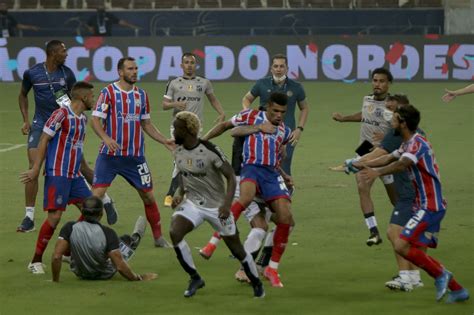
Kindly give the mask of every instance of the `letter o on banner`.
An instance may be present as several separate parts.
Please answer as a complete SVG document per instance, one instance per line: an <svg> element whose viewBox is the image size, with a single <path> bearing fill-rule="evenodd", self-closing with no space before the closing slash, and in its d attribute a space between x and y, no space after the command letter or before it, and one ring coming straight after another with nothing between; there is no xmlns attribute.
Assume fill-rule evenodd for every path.
<svg viewBox="0 0 474 315"><path fill-rule="evenodd" d="M240 74L247 80L257 80L263 77L268 73L269 67L269 55L267 50L263 46L257 45L250 45L243 47L239 54L238 62ZM256 61L256 68L253 70L251 64L254 57Z"/></svg>
<svg viewBox="0 0 474 315"><path fill-rule="evenodd" d="M119 78L117 67L118 62L123 56L122 52L117 48L108 46L99 48L95 53L93 57L93 66L94 74L97 79L101 81L113 81ZM106 70L106 64L109 59L110 62Z"/></svg>

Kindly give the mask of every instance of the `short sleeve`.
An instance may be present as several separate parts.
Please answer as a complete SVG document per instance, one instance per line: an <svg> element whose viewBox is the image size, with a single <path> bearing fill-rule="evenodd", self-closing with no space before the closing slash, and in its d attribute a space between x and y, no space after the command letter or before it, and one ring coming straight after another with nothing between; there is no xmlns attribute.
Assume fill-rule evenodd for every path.
<svg viewBox="0 0 474 315"><path fill-rule="evenodd" d="M55 110L45 124L42 131L52 137L54 137L59 130L61 129L63 121L66 119L67 115L67 109L63 108L62 108Z"/></svg>
<svg viewBox="0 0 474 315"><path fill-rule="evenodd" d="M402 143L402 139L401 136L396 136L393 131L394 130L389 130L385 135L379 147L387 152L392 152L396 150L400 147Z"/></svg>
<svg viewBox="0 0 474 315"><path fill-rule="evenodd" d="M31 81L31 77L30 70L26 70L23 75L22 85L23 89L27 92L31 89L33 85Z"/></svg>
<svg viewBox="0 0 474 315"><path fill-rule="evenodd" d="M297 97L297 101L300 102L306 99L306 96L305 91L302 85L300 84L298 84L298 90Z"/></svg>
<svg viewBox="0 0 474 315"><path fill-rule="evenodd" d="M257 81L255 85L254 85L250 91L250 92L255 98L260 96L259 81Z"/></svg>
<svg viewBox="0 0 474 315"><path fill-rule="evenodd" d="M211 81L206 79L206 86L205 93L206 95L213 94L214 92L213 87Z"/></svg>
<svg viewBox="0 0 474 315"><path fill-rule="evenodd" d="M107 88L104 88L101 92L99 96L94 110L92 114L92 116L101 117L99 118L105 119L107 118L110 106L110 101L109 94Z"/></svg>
<svg viewBox="0 0 474 315"><path fill-rule="evenodd" d="M63 226L60 231L59 234L58 238L61 239L65 240L69 242L71 234L72 234L73 226L76 222L70 221Z"/></svg>
<svg viewBox="0 0 474 315"><path fill-rule="evenodd" d="M69 93L71 91L73 86L76 82L77 81L74 73L70 68L66 67L65 66L66 79L68 90Z"/></svg>
<svg viewBox="0 0 474 315"><path fill-rule="evenodd" d="M411 160L416 164L420 158L424 157L423 156L428 150L427 146L423 144L415 138L408 143L407 144L405 148L403 153L400 155L403 157L409 158Z"/></svg>
<svg viewBox="0 0 474 315"><path fill-rule="evenodd" d="M150 107L148 94L144 91L143 90L143 94L144 104L141 104L141 117L140 115L141 120L146 120L151 118L150 113Z"/></svg>
<svg viewBox="0 0 474 315"><path fill-rule="evenodd" d="M162 96L165 98L172 101L173 99L174 101L174 80L170 80L167 85L166 87L165 94Z"/></svg>
<svg viewBox="0 0 474 315"><path fill-rule="evenodd" d="M287 126L285 126L285 131L284 138L282 143L285 144L289 141L291 134L291 129Z"/></svg>
<svg viewBox="0 0 474 315"><path fill-rule="evenodd" d="M254 111L255 110L250 109L246 109L235 115L230 119L231 122L234 126L251 125L254 123L251 123L251 119L250 119Z"/></svg>
<svg viewBox="0 0 474 315"><path fill-rule="evenodd" d="M119 249L119 245L120 241L115 231L108 227L102 226L104 234L105 234L106 242L106 253L108 253L114 250Z"/></svg>

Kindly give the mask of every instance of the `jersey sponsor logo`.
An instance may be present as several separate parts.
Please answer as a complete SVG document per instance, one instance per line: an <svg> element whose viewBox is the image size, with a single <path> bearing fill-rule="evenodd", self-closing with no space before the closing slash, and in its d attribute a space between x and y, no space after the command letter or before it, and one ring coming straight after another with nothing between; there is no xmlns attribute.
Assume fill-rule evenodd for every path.
<svg viewBox="0 0 474 315"><path fill-rule="evenodd" d="M194 177L204 177L208 174L206 172L200 173L193 172L189 171L181 171L181 174L185 177L191 176Z"/></svg>
<svg viewBox="0 0 474 315"><path fill-rule="evenodd" d="M186 101L195 102L199 102L201 101L201 97L191 97L181 96L183 97L179 97L178 96L177 101Z"/></svg>
<svg viewBox="0 0 474 315"><path fill-rule="evenodd" d="M373 120L363 118L362 121L364 123L376 126L380 126L380 122Z"/></svg>

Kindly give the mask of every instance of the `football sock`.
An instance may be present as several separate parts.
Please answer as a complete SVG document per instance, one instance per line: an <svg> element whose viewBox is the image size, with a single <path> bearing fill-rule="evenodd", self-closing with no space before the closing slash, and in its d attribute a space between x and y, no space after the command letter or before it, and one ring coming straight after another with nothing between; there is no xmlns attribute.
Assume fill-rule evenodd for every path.
<svg viewBox="0 0 474 315"><path fill-rule="evenodd" d="M275 226L270 232L268 232L265 238L264 242L264 246L261 254L257 261L257 264L263 266L267 266L270 260L273 247L273 239L275 230Z"/></svg>
<svg viewBox="0 0 474 315"><path fill-rule="evenodd" d="M260 282L257 269L254 261L252 257L247 253L246 257L241 262L243 268L247 276L253 285L259 284Z"/></svg>
<svg viewBox="0 0 474 315"><path fill-rule="evenodd" d="M217 246L217 245L220 241L222 239L219 233L218 232L214 232L214 233L209 242L210 243Z"/></svg>
<svg viewBox="0 0 474 315"><path fill-rule="evenodd" d="M274 244L271 259L269 263L270 268L278 269L278 264L285 250L287 244L290 231L290 224L286 224L278 223L275 230L273 242Z"/></svg>
<svg viewBox="0 0 474 315"><path fill-rule="evenodd" d="M408 273L410 277L411 282L417 283L422 281L421 280L420 271L418 270L408 270Z"/></svg>
<svg viewBox="0 0 474 315"><path fill-rule="evenodd" d="M186 241L184 240L183 240L175 246L174 247L178 260L185 271L189 274L192 279L199 279L200 277L197 271L192 258L191 251Z"/></svg>
<svg viewBox="0 0 474 315"><path fill-rule="evenodd" d="M244 249L245 249L247 253L252 253L257 252L257 254L261 246L263 240L266 234L265 230L264 230L260 228L252 228L249 234L248 235L246 240L244 244Z"/></svg>
<svg viewBox="0 0 474 315"><path fill-rule="evenodd" d="M411 247L408 252L408 253L405 257L406 259L427 272L431 277L436 278L442 274L443 268L439 262L438 262L421 250L415 247Z"/></svg>
<svg viewBox="0 0 474 315"><path fill-rule="evenodd" d="M159 239L162 235L160 217L160 213L157 205L155 201L154 203L153 203L149 205L144 204L147 221L148 221L151 227L154 239Z"/></svg>
<svg viewBox="0 0 474 315"><path fill-rule="evenodd" d="M30 218L33 222L34 221L34 217L35 207L25 207L25 216Z"/></svg>
<svg viewBox="0 0 474 315"><path fill-rule="evenodd" d="M377 227L377 223L374 212L372 212L364 214L365 222L367 226L371 233L375 233L379 234L378 228Z"/></svg>
<svg viewBox="0 0 474 315"><path fill-rule="evenodd" d="M237 222L241 214L245 209L241 203L237 201L236 201L232 204L231 209L230 209L234 217L234 222Z"/></svg>
<svg viewBox="0 0 474 315"><path fill-rule="evenodd" d="M449 282L448 285L448 286L451 291L457 291L462 289L463 287L455 280L454 275Z"/></svg>
<svg viewBox="0 0 474 315"><path fill-rule="evenodd" d="M169 189L167 193L167 196L174 196L175 193L179 185L179 178L180 177L176 176L174 177L173 177L170 184Z"/></svg>
<svg viewBox="0 0 474 315"><path fill-rule="evenodd" d="M35 255L32 261L33 263L36 262L41 262L43 254L47 246L49 241L54 233L55 229L56 228L51 226L47 219L43 222L43 223L40 229L37 240L36 245L35 251Z"/></svg>
<svg viewBox="0 0 474 315"><path fill-rule="evenodd" d="M111 198L110 197L106 192L102 198L103 205L104 204L109 203L111 202Z"/></svg>

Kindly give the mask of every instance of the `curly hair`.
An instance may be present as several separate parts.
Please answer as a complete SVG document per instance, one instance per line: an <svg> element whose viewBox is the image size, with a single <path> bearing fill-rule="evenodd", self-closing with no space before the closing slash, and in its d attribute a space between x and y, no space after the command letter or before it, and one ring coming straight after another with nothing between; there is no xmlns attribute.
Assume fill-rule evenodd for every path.
<svg viewBox="0 0 474 315"><path fill-rule="evenodd" d="M191 112L187 111L182 111L177 114L175 118L185 122L187 130L191 135L196 136L198 135L200 128L200 123L199 119L197 115Z"/></svg>

